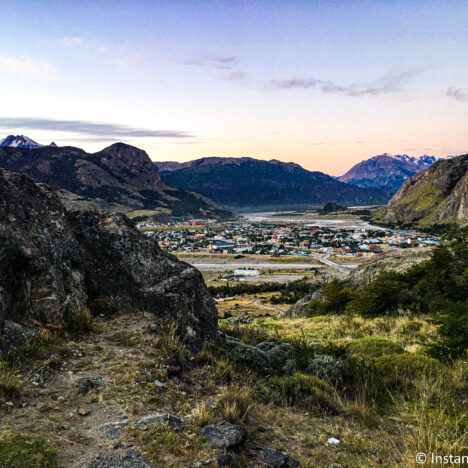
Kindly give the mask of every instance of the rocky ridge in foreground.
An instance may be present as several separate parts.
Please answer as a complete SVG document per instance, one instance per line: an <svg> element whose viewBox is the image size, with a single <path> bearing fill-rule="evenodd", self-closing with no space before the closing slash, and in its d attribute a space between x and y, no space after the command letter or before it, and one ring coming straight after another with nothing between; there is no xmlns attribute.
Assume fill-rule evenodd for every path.
<svg viewBox="0 0 468 468"><path fill-rule="evenodd" d="M190 347L198 349L215 340L217 335L217 312L200 272L191 266L162 251L155 240L148 238L139 232L125 215L105 213L91 210L68 212L50 187L41 184L37 185L26 176L0 170L0 317L3 339L2 346L3 350L20 343L38 328L60 328L72 320L87 307L102 314L112 307L127 310L140 310L152 313L158 319L172 322Z"/></svg>

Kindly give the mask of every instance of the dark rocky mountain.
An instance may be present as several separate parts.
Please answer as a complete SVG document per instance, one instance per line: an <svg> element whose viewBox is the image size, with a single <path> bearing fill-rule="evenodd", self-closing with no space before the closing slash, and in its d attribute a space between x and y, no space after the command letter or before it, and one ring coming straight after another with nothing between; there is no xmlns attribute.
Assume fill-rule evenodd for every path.
<svg viewBox="0 0 468 468"><path fill-rule="evenodd" d="M343 182L361 187L376 187L385 188L394 194L400 187L404 181L418 172L427 168L433 164L437 159L433 156L424 155L418 158L405 155L392 155L385 153L363 161L355 165L345 174L337 179Z"/></svg>
<svg viewBox="0 0 468 468"><path fill-rule="evenodd" d="M169 184L181 189L192 190L214 200L224 206L234 208L284 207L306 205L321 205L330 200L345 204L378 204L386 202L389 198L386 192L380 189L355 187L338 181L323 173L307 171L296 163L286 163L275 160L267 161L250 158L225 158L215 157L195 160L178 166L173 163L154 163L161 167L170 168L161 172L162 179Z"/></svg>
<svg viewBox="0 0 468 468"><path fill-rule="evenodd" d="M8 147L0 147L0 166L7 170L26 174L35 181L48 184L58 191L59 196L68 208L101 208L125 212L132 216L149 217L164 220L174 217L216 218L230 216L227 212L200 195L168 186L161 182L159 171L145 152L135 147L121 143L116 143L97 153L89 154L79 148L50 146L31 149Z"/></svg>
<svg viewBox="0 0 468 468"><path fill-rule="evenodd" d="M407 180L392 198L386 207L379 209L375 217L376 221L392 225L425 227L452 224L466 224L468 220L468 154L449 159L438 161L430 167Z"/></svg>
<svg viewBox="0 0 468 468"><path fill-rule="evenodd" d="M68 323L86 306L101 312L108 300L118 304L120 310L141 310L154 314L156 320L173 322L186 343L197 349L215 340L217 335L217 312L200 273L193 267L162 251L155 240L141 234L126 216L90 210L68 212L50 187L42 184L38 185L24 175L10 173L0 169L0 314L1 346L3 350L22 341L39 327L59 327Z"/></svg>
<svg viewBox="0 0 468 468"><path fill-rule="evenodd" d="M35 148L39 148L43 146L26 136L22 135L10 135L0 142L0 146L10 147L25 148L31 149Z"/></svg>

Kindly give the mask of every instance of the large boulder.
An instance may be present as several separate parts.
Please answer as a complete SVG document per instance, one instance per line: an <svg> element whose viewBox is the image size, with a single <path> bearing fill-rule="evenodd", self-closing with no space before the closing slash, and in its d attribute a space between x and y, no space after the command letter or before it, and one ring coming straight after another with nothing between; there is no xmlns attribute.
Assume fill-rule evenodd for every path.
<svg viewBox="0 0 468 468"><path fill-rule="evenodd" d="M152 312L161 318L175 323L180 334L184 336L188 344L197 347L202 347L203 343L214 341L217 335L217 312L200 272L189 264L180 261L174 256L163 252L154 239L141 234L125 215L104 213L97 211L73 211L68 214L71 227L80 245L86 273L86 286L90 304L104 297L118 297L123 306Z"/></svg>
<svg viewBox="0 0 468 468"><path fill-rule="evenodd" d="M213 424L207 425L201 428L201 432L210 446L216 449L231 449L240 446L245 440L247 432L242 426L232 424L226 421L222 421Z"/></svg>
<svg viewBox="0 0 468 468"><path fill-rule="evenodd" d="M68 224L65 210L52 189L45 185L37 185L24 175L9 173L0 169L0 322L3 328L5 321L11 321L26 327L38 324L62 325L86 304L87 298L84 285L84 271L78 243Z"/></svg>
<svg viewBox="0 0 468 468"><path fill-rule="evenodd" d="M80 309L108 300L127 310L137 309L152 313L160 320L173 322L179 334L192 349L197 350L217 339L217 312L200 272L193 267L162 251L156 241L139 232L125 215L104 213L94 210L67 212L52 189L44 185L36 185L26 176L13 174L0 170L0 323L3 330L7 321L26 327L51 325L56 326L65 325Z"/></svg>

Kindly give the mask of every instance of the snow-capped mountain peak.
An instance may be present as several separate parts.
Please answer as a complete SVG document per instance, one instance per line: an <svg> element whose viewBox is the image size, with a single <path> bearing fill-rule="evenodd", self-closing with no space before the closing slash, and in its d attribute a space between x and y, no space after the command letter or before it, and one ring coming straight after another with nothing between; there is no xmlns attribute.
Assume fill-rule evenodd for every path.
<svg viewBox="0 0 468 468"><path fill-rule="evenodd" d="M43 145L39 144L25 135L8 135L4 140L0 142L0 146L4 146L22 148L31 149L43 147Z"/></svg>

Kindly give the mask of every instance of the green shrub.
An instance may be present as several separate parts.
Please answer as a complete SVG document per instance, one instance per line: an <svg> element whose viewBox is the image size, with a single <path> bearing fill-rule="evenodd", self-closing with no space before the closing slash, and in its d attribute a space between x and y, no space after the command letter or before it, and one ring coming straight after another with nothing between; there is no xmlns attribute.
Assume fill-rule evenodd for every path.
<svg viewBox="0 0 468 468"><path fill-rule="evenodd" d="M355 294L355 290L349 286L348 282L344 280L333 279L322 288L322 294L321 298L316 298L312 299L308 306L308 314L309 316L333 313L340 313L344 312L348 304L353 298Z"/></svg>
<svg viewBox="0 0 468 468"><path fill-rule="evenodd" d="M329 414L337 414L339 410L339 406L333 388L328 384L316 376L312 376L299 373L289 376L277 376L272 378L269 383L269 394L276 403L299 407L308 411L323 412Z"/></svg>
<svg viewBox="0 0 468 468"><path fill-rule="evenodd" d="M335 385L342 382L346 367L346 362L331 355L327 355L317 354L310 362L306 369L306 373L314 375L333 385Z"/></svg>
<svg viewBox="0 0 468 468"><path fill-rule="evenodd" d="M396 311L400 305L405 302L404 300L405 292L404 283L400 274L395 272L383 272L378 275L376 279L355 292L353 300L349 304L349 308L351 312L366 316L377 316Z"/></svg>
<svg viewBox="0 0 468 468"><path fill-rule="evenodd" d="M376 359L373 365L375 372L375 378L379 381L381 386L390 389L400 391L406 391L414 388L416 382L423 377L432 378L436 377L441 372L442 368L441 364L435 359L419 354L405 353L403 354L384 355Z"/></svg>
<svg viewBox="0 0 468 468"><path fill-rule="evenodd" d="M401 354L404 353L404 349L399 345L389 340L371 337L366 337L353 340L346 344L347 356L358 356L366 360L377 358L383 355Z"/></svg>
<svg viewBox="0 0 468 468"><path fill-rule="evenodd" d="M456 302L445 300L434 300L431 305L431 309L437 317L435 321L439 324L439 331L441 338L439 342L430 346L430 352L433 356L444 359L454 359L463 356L468 347L468 300L461 302Z"/></svg>
<svg viewBox="0 0 468 468"><path fill-rule="evenodd" d="M18 468L22 467L35 468L54 468L58 467L57 456L55 451L48 442L36 437L30 437L23 434L16 433L10 430L4 430L0 435L0 466L3 468Z"/></svg>

